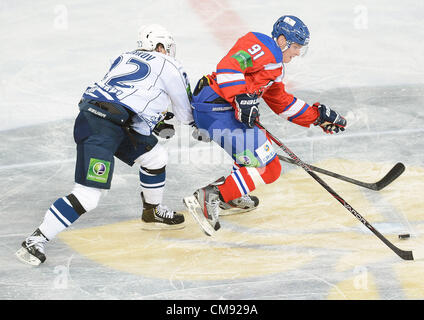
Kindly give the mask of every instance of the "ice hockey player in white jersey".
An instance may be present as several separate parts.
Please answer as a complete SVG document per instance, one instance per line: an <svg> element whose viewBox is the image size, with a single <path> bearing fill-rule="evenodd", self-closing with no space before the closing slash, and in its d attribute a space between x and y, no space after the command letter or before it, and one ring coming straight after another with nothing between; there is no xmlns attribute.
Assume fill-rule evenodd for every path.
<svg viewBox="0 0 424 320"><path fill-rule="evenodd" d="M46 260L44 245L72 224L84 214L96 208L104 190L110 189L114 168L114 156L132 167L135 163L139 168L142 210L141 215L141 223L145 229L178 228L184 227L184 216L161 204L164 190L166 175L167 151L158 141L156 135L167 138L173 135L173 126L164 121L174 116L184 124L190 124L193 120L190 102L191 92L188 78L181 65L175 58L176 45L170 33L160 25L151 25L140 28L137 50L124 53L115 59L103 79L88 87L79 103L80 111L74 123L74 137L77 147L77 154L75 174L75 183L71 193L54 201L47 211L41 224L22 244L16 255L21 260L32 265L38 265Z"/></svg>

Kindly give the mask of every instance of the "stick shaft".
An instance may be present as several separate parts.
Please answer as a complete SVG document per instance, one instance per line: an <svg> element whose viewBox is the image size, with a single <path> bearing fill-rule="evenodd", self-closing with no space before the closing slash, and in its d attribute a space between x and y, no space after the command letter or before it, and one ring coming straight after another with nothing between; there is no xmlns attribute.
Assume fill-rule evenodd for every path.
<svg viewBox="0 0 424 320"><path fill-rule="evenodd" d="M287 153L290 157L297 165L301 167L315 180L325 189L340 203L352 214L364 225L380 239L384 243L393 251L400 257L405 260L413 260L413 256L412 251L405 251L398 248L394 245L371 225L365 218L361 215L341 197L326 183L316 174L312 170L309 165L300 160L293 152L278 139L265 129L259 121L256 121L256 125L261 129L265 131L268 137L270 137L283 151Z"/></svg>

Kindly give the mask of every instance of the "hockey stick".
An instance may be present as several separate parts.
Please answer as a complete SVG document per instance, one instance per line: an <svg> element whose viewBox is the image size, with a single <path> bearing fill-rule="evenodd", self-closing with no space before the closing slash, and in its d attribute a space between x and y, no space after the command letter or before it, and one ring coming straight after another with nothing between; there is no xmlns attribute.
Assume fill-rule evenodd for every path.
<svg viewBox="0 0 424 320"><path fill-rule="evenodd" d="M405 170L405 166L399 162L381 179L374 183L369 183L356 180L324 169L308 164L305 164L313 171L328 175L335 178L363 187L373 190L378 191L382 189L388 185L401 175ZM278 158L283 161L293 164L298 165L293 159L289 158L283 156L278 154Z"/></svg>
<svg viewBox="0 0 424 320"><path fill-rule="evenodd" d="M393 244L378 231L363 217L330 187L315 173L312 170L309 166L303 162L286 146L262 126L262 125L259 121L255 121L255 123L258 127L266 132L267 136L271 138L275 143L295 161L297 165L301 166L305 171L325 189L338 201L351 213L363 224L371 231L385 244L401 258L405 260L413 260L413 255L412 251L405 251L400 249Z"/></svg>

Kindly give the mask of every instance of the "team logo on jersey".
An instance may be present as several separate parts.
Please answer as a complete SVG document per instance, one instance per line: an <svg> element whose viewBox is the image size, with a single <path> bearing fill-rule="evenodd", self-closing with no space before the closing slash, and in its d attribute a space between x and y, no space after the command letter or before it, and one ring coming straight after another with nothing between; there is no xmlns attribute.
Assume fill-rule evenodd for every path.
<svg viewBox="0 0 424 320"><path fill-rule="evenodd" d="M107 183L110 169L110 162L94 158L91 158L90 161L87 175L86 179L89 180L102 183Z"/></svg>
<svg viewBox="0 0 424 320"><path fill-rule="evenodd" d="M252 67L253 65L251 56L246 51L240 50L235 54L231 56L232 58L236 59L239 63L242 70L244 70L249 67Z"/></svg>

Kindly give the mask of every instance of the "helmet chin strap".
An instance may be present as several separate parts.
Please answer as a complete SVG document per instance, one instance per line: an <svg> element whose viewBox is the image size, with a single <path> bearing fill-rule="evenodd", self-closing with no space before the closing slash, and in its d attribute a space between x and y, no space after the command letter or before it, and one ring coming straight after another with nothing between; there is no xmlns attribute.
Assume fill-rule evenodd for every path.
<svg viewBox="0 0 424 320"><path fill-rule="evenodd" d="M276 38L274 38L274 40L280 48L283 53L288 49L290 48L291 42L290 44L287 40L286 43L286 44L284 48L281 48L281 45L280 47Z"/></svg>
<svg viewBox="0 0 424 320"><path fill-rule="evenodd" d="M287 49L289 49L290 46L286 44L286 45L282 50L283 54Z"/></svg>

